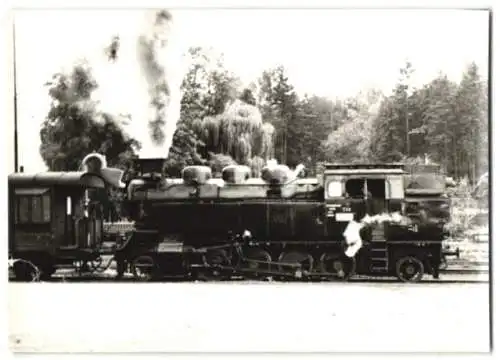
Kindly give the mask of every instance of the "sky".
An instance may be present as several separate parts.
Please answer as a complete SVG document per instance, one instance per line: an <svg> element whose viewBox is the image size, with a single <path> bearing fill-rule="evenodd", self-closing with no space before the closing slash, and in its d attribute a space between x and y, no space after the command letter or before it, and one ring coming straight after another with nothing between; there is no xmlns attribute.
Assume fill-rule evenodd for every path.
<svg viewBox="0 0 500 360"><path fill-rule="evenodd" d="M333 98L350 96L363 89L376 88L389 92L397 80L400 68L407 59L415 66L414 83L417 86L430 80L441 71L458 82L467 64L475 60L484 76L488 75L488 13L480 11L449 10L218 10L173 10L175 37L173 44L173 54L180 54L191 46L210 46L224 54L226 66L240 76L244 82L254 81L266 69L282 63L288 71L290 80L299 93L312 93ZM130 10L21 10L16 15L16 41L19 147L19 162L27 172L42 171L46 169L38 153L40 126L47 112L49 99L44 85L56 71L69 67L77 58L86 57L95 66L97 78L103 84L100 95L106 105L114 110L140 114L144 107L137 95L142 84L135 60L131 54L133 41L145 23L144 13ZM122 57L117 66L104 65L103 48L115 33L123 38Z"/></svg>

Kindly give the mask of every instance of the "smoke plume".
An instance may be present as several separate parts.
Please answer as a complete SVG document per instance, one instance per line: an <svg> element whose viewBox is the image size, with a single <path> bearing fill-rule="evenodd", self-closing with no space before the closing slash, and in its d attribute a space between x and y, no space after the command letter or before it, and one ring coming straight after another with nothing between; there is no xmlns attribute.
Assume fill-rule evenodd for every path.
<svg viewBox="0 0 500 360"><path fill-rule="evenodd" d="M156 157L167 158L175 130L180 116L181 90L181 84L184 73L181 62L182 58L181 54L175 46L172 14L165 9L147 14L146 30L137 37L137 59L140 66L141 73L146 83L149 101L148 105L148 139L143 139L140 157Z"/></svg>

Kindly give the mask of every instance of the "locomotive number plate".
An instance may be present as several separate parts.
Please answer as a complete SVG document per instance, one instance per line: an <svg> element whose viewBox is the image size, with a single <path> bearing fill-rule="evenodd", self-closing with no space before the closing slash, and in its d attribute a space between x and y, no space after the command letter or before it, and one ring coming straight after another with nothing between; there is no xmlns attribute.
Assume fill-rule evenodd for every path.
<svg viewBox="0 0 500 360"><path fill-rule="evenodd" d="M336 213L335 217L336 219L336 221L343 221L348 222L353 220L354 216L354 214L352 213Z"/></svg>
<svg viewBox="0 0 500 360"><path fill-rule="evenodd" d="M158 245L158 249L157 250L158 252L169 253L182 253L183 251L183 243L177 242L163 242Z"/></svg>

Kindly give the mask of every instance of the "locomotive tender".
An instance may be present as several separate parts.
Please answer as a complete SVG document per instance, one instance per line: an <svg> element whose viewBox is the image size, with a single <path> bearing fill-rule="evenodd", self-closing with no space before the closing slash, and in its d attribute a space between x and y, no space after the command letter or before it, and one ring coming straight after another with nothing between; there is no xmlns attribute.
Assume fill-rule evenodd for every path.
<svg viewBox="0 0 500 360"><path fill-rule="evenodd" d="M444 194L444 178L437 174L408 174L402 164L325 164L318 178L301 178L284 166L265 167L260 178L251 178L249 168L245 166L229 166L222 170L222 178L212 178L211 168L200 166L187 166L179 179L167 179L162 176L163 159L141 159L137 161L139 175L128 184L125 206L135 226L125 239L118 241L113 251L119 277L129 270L138 278L151 279L169 276L216 279L238 276L257 278L347 279L354 274L377 276L394 276L403 281L419 281L425 273L439 278L439 268L444 252L441 246L446 234L444 226L449 218L449 200ZM59 229L51 236L33 224L31 230L46 234L33 236L28 240L17 219L13 223L9 244L11 253L20 258L27 258L48 273L60 262L80 260L84 263L97 261L102 253L102 214L95 210L85 213L85 224L79 232L74 230L72 213L57 215L58 200L68 195L69 186L54 183L51 187L54 201L52 229ZM76 182L72 188L80 199L88 197L89 191L101 191L106 186L120 186L120 180L106 181L102 174L106 169L102 167L96 170L72 176ZM19 182L20 173L8 178L16 214L20 212L20 189L40 187L40 175L35 176L33 184ZM353 255L348 255L345 231L349 224L359 224L362 247ZM384 221L373 222L377 214L399 214L397 218L386 216ZM84 176L96 178L96 184L77 180ZM64 246L70 237L73 246L70 251ZM98 201L94 201L94 209L99 209ZM425 184L430 177L432 184Z"/></svg>

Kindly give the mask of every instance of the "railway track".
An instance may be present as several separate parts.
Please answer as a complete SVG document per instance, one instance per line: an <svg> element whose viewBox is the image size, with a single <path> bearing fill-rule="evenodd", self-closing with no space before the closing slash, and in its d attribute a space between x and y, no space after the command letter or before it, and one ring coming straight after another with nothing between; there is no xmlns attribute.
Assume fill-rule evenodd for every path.
<svg viewBox="0 0 500 360"><path fill-rule="evenodd" d="M489 282L489 265L487 261L481 258L482 261L478 260L456 259L447 262L445 267L440 270L441 275L439 279L434 279L429 275L425 275L422 281L427 283L432 282L436 283L451 282ZM48 282L103 282L142 282L142 280L135 278L132 273L125 273L122 279L116 279L116 264L109 255L103 256L102 264L108 264L100 271L95 271L83 274L79 273L73 268L59 269L56 272ZM245 282L267 282L269 278L276 283L284 283L287 281L277 278L267 277L262 274L259 278L250 276L246 278L242 276L230 276L224 279L209 280L205 279L200 281L209 282L225 283L235 281L239 283ZM354 275L348 282L372 282L376 283L385 282L398 282L395 278L380 276ZM201 279L191 279L187 276L171 277L166 276L154 282L197 282ZM290 282L296 283L301 281L306 282L319 283L317 282L328 283L337 282L342 280L309 279L291 279ZM9 282L17 282L11 270L9 272Z"/></svg>
<svg viewBox="0 0 500 360"><path fill-rule="evenodd" d="M68 270L60 270L56 272L50 280L45 282L61 283L62 282L102 282L125 283L132 283L141 282L129 273L124 274L123 279L116 279L116 272L112 269L101 273L95 274L79 274L74 271ZM441 271L440 279L434 279L428 275L422 279L422 283L489 283L489 270L485 268L481 269L464 269L452 268ZM214 280L194 280L184 277L165 277L159 280L154 281L155 283L170 282L189 282L196 283L200 282L209 283L264 283L268 282L279 283L300 283L300 280L284 281L277 280L270 278L256 279L254 280L235 276L228 279ZM400 283L396 278L378 276L376 277L358 275L354 275L348 282L361 283ZM303 281L301 282L314 283L327 283L344 282L342 281L312 280ZM14 278L13 274L9 274L9 282L19 282Z"/></svg>

